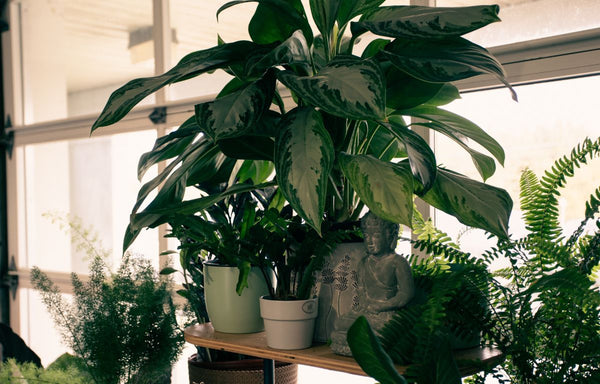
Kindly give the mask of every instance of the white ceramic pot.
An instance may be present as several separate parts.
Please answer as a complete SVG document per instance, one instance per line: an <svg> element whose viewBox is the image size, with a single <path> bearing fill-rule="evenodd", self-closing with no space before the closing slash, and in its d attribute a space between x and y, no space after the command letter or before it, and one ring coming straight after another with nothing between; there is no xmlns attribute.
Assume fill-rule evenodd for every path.
<svg viewBox="0 0 600 384"><path fill-rule="evenodd" d="M268 294L269 291L259 267L253 267L248 277L248 286L243 291L241 296L236 293L235 289L239 274L238 268L213 264L206 262L204 266L204 281L206 308L210 320L216 331L228 333L250 333L263 331L264 327L259 308L259 297Z"/></svg>
<svg viewBox="0 0 600 384"><path fill-rule="evenodd" d="M264 321L267 345L272 348L286 350L304 349L310 347L312 344L315 322L318 310L318 300L316 297L305 300L272 300L266 296L260 297L260 307L261 315Z"/></svg>

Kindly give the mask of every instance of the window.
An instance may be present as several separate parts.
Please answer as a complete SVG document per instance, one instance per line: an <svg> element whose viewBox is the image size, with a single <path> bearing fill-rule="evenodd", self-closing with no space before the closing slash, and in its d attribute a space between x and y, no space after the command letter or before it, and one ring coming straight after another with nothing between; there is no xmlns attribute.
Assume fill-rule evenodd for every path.
<svg viewBox="0 0 600 384"><path fill-rule="evenodd" d="M36 293L29 287L28 269L35 264L54 274L63 288L69 288L68 271L86 272L85 260L71 247L68 237L41 214L49 212L72 213L100 232L104 246L114 250L113 259L118 262L123 232L140 184L136 180L136 165L140 154L150 149L155 138L187 118L193 109L194 98L211 98L229 78L221 71L184 84L176 84L149 97L124 120L89 137L89 128L112 91L133 77L150 76L171 66L189 52L214 46L218 34L227 42L248 36L244 26L256 4L246 4L225 10L217 23L214 14L224 0L150 0L120 1L18 0L9 4L10 32L3 34L3 59L5 63L6 111L14 126L15 146L8 168L9 257L13 258L21 283L11 303L11 323L47 364L64 351ZM459 83L464 98L447 107L475 121L500 142L507 152L507 163L489 182L509 189L516 203L515 177L525 164L539 171L586 136L598 136L592 113L599 107L592 93L600 83L600 56L600 36L599 3L594 0L500 0L502 22L468 36L481 45L496 47L492 50L505 65L511 82L518 84L520 103L513 103L505 89L498 89L494 79L482 77ZM474 176L469 159L455 156L453 144L435 136L436 152L439 162ZM159 262L158 254L170 246L159 231L145 231L135 244L136 250ZM373 383L372 379L301 367L301 380ZM152 124L147 116L159 105L167 105L167 123ZM438 226L456 234L461 227L441 213L435 213ZM463 236L463 243L476 250L482 243L481 235L473 231ZM437 6L473 5L465 0L437 0ZM179 365L181 372L175 382L185 382L185 360L190 353L186 350ZM569 197L578 193L588 194L586 186L572 184ZM595 164L581 179L583 183L599 172ZM568 198L565 202L564 217L567 222L573 214ZM408 0L387 0L385 5L408 4ZM434 0L412 0L414 4L435 4ZM535 142L540 152L533 153L527 142ZM513 211L514 231L519 213Z"/></svg>

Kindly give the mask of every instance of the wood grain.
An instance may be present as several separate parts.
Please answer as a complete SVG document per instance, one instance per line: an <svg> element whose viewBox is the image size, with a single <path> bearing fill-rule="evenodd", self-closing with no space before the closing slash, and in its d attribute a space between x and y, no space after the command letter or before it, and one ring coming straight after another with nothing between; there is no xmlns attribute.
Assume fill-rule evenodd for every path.
<svg viewBox="0 0 600 384"><path fill-rule="evenodd" d="M287 351L274 349L267 347L264 332L245 334L233 334L216 332L210 323L196 324L185 328L185 337L186 341L197 346L243 354L261 358L312 366L359 375L367 376L354 359L350 357L341 356L334 354L327 344L317 344L308 349ZM484 366L494 366L502 360L502 355L499 350L492 348L474 348L455 352L455 357L462 375L467 376L479 372ZM397 370L402 374L406 372L407 366L396 365Z"/></svg>

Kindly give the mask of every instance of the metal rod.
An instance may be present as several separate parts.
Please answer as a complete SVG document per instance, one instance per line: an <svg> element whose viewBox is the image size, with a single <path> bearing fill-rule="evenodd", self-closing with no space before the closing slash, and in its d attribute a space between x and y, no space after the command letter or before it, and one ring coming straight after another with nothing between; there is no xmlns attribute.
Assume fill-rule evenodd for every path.
<svg viewBox="0 0 600 384"><path fill-rule="evenodd" d="M264 384L275 384L275 373L274 360L270 359L263 359Z"/></svg>

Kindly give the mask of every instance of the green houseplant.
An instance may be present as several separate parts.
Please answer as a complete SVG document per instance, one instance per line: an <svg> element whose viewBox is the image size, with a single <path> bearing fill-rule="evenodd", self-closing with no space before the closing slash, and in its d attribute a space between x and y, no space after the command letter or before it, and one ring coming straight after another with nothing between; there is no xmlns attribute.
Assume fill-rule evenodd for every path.
<svg viewBox="0 0 600 384"><path fill-rule="evenodd" d="M509 263L509 267L480 276L470 274L467 278L472 289L467 296L478 293L487 299L489 311L468 313L472 321L463 322L482 332L484 343L494 345L504 353L505 361L497 367L484 367L486 374L471 378L470 383L484 383L486 376L491 375L503 383L591 383L600 380L598 345L600 341L600 291L595 283L600 257L600 187L595 189L586 204L584 217L579 226L568 236L562 228L558 220L560 189L581 165L600 155L600 139L586 140L569 154L556 161L540 181L530 169L523 172L521 178L521 204L528 234L519 239L498 239L498 244L477 258L461 251L439 232L417 241L417 247L450 260L472 260L469 264L486 267L494 260L505 258ZM404 331L411 318L399 316L408 323L393 322L379 340L364 319L356 321L348 341L357 350L356 357L366 371L382 383L404 383L408 379L423 383L460 383L456 374L448 375L454 368L438 358L424 362L436 364L436 376L428 376L413 372L403 378L395 370L391 361L398 361L403 347L402 343L393 345L394 335Z"/></svg>
<svg viewBox="0 0 600 384"><path fill-rule="evenodd" d="M121 265L116 273L111 273L105 264L103 256L106 252L98 248L89 232L73 221L67 221L75 245L90 252L90 274L88 282L81 280L76 274L72 273L73 302L67 302L53 282L39 268L34 267L31 272L32 285L40 292L42 300L56 324L66 345L70 347L81 362L79 366L96 384L121 383L161 383L170 382L171 366L179 354L183 345L183 335L176 320L170 281L159 279L149 260L127 256L123 258Z"/></svg>
<svg viewBox="0 0 600 384"><path fill-rule="evenodd" d="M262 246L261 239L256 238L256 231L260 226L260 220L263 210L258 208L259 203L266 204L266 200L256 191L233 195L204 210L202 215L178 215L170 219L171 235L180 241L180 263L186 280L188 276L202 279L202 299L192 298L196 311L205 308L215 330L222 332L237 333L246 333L262 331L264 327L259 311L258 300L262 295L268 294L271 281L262 277L271 275L269 271L262 271L258 254ZM200 322L204 322L205 316L195 313ZM185 291L196 296L196 292ZM191 283L186 281L186 288Z"/></svg>
<svg viewBox="0 0 600 384"><path fill-rule="evenodd" d="M157 177L141 187L124 243L126 249L143 228L158 226L177 214L193 214L232 194L277 184L279 192L303 220L321 235L323 222L336 223L357 220L364 205L386 220L411 225L414 194L463 222L505 237L512 202L506 192L438 167L431 147L411 129L419 125L448 136L470 154L483 179L494 173L496 161L503 163L504 152L498 143L475 124L438 107L458 97L458 91L450 82L481 74L493 74L506 83L502 66L483 48L464 39L460 36L497 20L498 6L481 6L457 8L432 8L416 6L380 6L384 0L312 0L307 11L299 0L257 0L258 5L248 27L252 41L220 42L216 47L188 54L172 69L159 76L133 80L114 92L93 126L92 131L119 121L146 96L167 85L217 70L223 70L233 76L214 101L198 104L193 115L175 131L157 140L154 148L140 159L139 177L155 162L173 159ZM184 188L198 183L217 184L227 184L224 191L183 202ZM367 32L380 36L358 53L356 43ZM162 188L145 208L141 208L149 193L162 184ZM217 15L238 4L252 1L240 0L223 4ZM480 144L491 156L468 147L468 139ZM318 29L316 37L309 25L308 10ZM247 174L249 169L256 169L249 184L239 172ZM404 117L419 118L418 122L407 124Z"/></svg>

